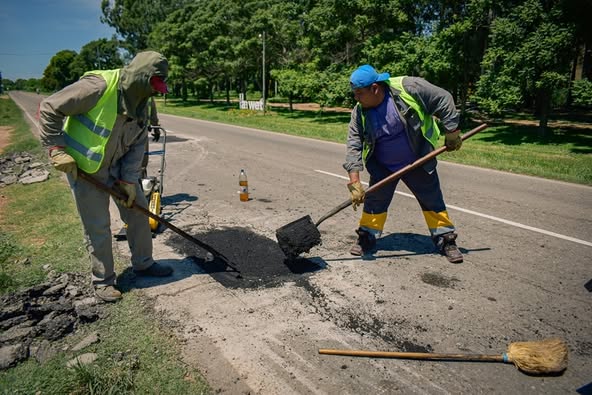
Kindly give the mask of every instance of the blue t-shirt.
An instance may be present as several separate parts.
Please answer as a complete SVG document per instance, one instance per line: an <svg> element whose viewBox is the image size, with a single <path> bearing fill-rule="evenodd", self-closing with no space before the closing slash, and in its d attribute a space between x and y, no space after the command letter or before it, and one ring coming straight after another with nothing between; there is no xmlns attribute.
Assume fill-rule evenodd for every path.
<svg viewBox="0 0 592 395"><path fill-rule="evenodd" d="M368 111L368 120L371 122L375 136L375 142L374 153L376 160L393 172L395 172L407 165L414 162L417 158L411 147L403 124L394 105L392 97L387 92L384 99L380 105Z"/></svg>

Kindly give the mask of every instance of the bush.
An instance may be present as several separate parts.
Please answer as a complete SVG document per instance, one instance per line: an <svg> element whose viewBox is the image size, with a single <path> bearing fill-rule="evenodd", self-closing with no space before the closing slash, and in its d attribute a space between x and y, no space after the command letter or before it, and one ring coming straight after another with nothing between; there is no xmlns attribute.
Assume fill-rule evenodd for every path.
<svg viewBox="0 0 592 395"><path fill-rule="evenodd" d="M592 108L592 82L587 79L581 79L573 82L572 91L573 104L579 106L585 107Z"/></svg>

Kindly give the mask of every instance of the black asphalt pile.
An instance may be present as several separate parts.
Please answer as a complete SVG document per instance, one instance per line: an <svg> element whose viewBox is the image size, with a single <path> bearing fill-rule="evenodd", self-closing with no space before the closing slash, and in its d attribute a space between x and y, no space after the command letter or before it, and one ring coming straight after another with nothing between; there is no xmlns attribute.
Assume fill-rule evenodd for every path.
<svg viewBox="0 0 592 395"><path fill-rule="evenodd" d="M4 295L0 298L0 370L8 368L29 357L35 357L41 364L58 351L51 344L75 331L82 324L95 321L104 315L104 305L96 299L87 275L72 273L51 276L46 282L17 292Z"/></svg>
<svg viewBox="0 0 592 395"><path fill-rule="evenodd" d="M192 258L201 269L227 288L243 288L276 287L286 282L295 281L305 275L322 269L324 265L322 262L316 263L311 260L302 258L288 259L286 257L275 241L259 235L246 228L233 227L214 230L206 233L190 234L199 240L209 245L227 257L231 264L239 270L240 276L225 265L223 261L217 258L209 262L205 260L206 251L181 236L174 235L167 240L167 244L182 254Z"/></svg>
<svg viewBox="0 0 592 395"><path fill-rule="evenodd" d="M279 246L285 254L286 256L294 258L305 252L309 252L312 247L321 244L321 235L309 214L276 230L276 236Z"/></svg>

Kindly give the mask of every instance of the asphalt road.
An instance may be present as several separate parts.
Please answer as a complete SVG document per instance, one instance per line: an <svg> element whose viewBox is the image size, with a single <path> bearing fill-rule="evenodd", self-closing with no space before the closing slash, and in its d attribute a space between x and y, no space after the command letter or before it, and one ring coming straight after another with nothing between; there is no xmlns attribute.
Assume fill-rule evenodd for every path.
<svg viewBox="0 0 592 395"><path fill-rule="evenodd" d="M538 393L557 394L574 393L592 380L592 293L583 286L592 279L592 188L449 163L441 155L438 169L446 202L459 233L458 243L465 255L465 262L456 266L434 253L418 204L402 184L390 210L379 251L371 257L358 258L348 255L359 215L348 208L319 225L324 243L305 255L318 269L297 273L288 280L272 283L262 277L260 288L229 288L195 263L201 252L182 250L178 236L168 230L155 237L155 257L173 264L178 268L171 280L155 281L121 278L155 298L155 309L163 314L163 322L183 340L185 361L199 367L214 388L223 393L289 394L294 393L334 394L341 393ZM342 162L345 150L343 145L161 114L161 122L167 133L163 215L190 234L220 243L212 236L233 228L246 237L243 241L220 246L238 262L252 251L244 251L246 239L275 241L275 229L310 213L314 221L347 198ZM529 376L504 363L440 362L317 355L319 348L482 354L501 354L511 342L539 340L550 337L562 337L570 347L569 366L562 375L550 377ZM33 120L41 96L12 91L11 95ZM237 191L239 169L247 170L251 195L250 202L240 202ZM125 242L115 244L122 255L128 254ZM154 175L159 164L156 156L149 164ZM121 224L114 218L114 230Z"/></svg>

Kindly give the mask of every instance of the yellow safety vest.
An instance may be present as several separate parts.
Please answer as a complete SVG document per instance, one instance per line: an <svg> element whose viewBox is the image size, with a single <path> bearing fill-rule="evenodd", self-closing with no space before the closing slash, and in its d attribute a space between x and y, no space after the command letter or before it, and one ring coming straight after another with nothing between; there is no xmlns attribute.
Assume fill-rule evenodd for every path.
<svg viewBox="0 0 592 395"><path fill-rule="evenodd" d="M431 115L426 115L421 107L413 97L408 93L405 90L402 83L404 76L394 77L386 81L388 85L400 91L400 97L406 104L415 110L421 122L421 131L423 135L431 144L435 148L437 147L437 143L440 136L440 131L438 126ZM362 154L363 162L366 163L368 155L371 149L370 145L365 141L363 145ZM364 113L362 110L361 115L362 129L365 130L366 118Z"/></svg>
<svg viewBox="0 0 592 395"><path fill-rule="evenodd" d="M402 83L404 76L390 78L387 82L390 86L395 88L401 92L400 95L401 99L408 105L416 111L421 121L421 130L423 135L431 144L435 149L437 146L438 140L440 136L440 131L438 126L431 115L425 114L423 110L414 98L408 93L405 90Z"/></svg>
<svg viewBox="0 0 592 395"><path fill-rule="evenodd" d="M91 174L97 172L103 162L105 149L117 117L117 92L120 70L103 70L87 72L83 75L98 75L105 79L108 87L95 106L86 113L67 117L64 124L64 135L66 143L66 152L74 158L79 168L85 172Z"/></svg>

